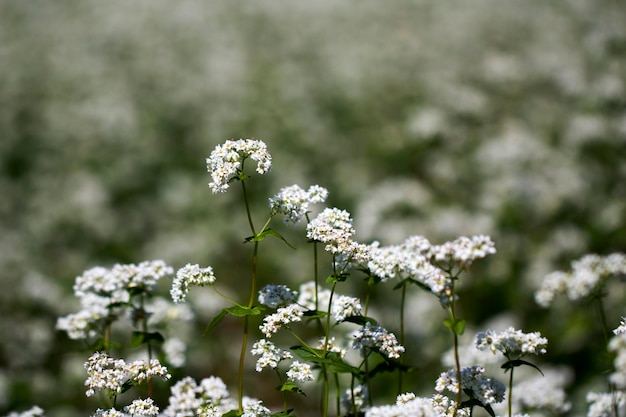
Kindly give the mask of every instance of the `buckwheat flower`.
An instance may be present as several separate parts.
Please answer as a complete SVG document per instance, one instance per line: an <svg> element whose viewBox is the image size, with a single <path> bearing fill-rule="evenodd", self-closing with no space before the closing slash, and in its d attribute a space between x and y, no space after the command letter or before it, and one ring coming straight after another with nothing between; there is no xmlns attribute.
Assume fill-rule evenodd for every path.
<svg viewBox="0 0 626 417"><path fill-rule="evenodd" d="M169 406L164 410L163 415L169 417L190 416L194 416L199 407L203 404L203 400L197 396L198 385L192 377L185 377L174 384L170 389Z"/></svg>
<svg viewBox="0 0 626 417"><path fill-rule="evenodd" d="M407 393L399 394L396 398L396 405L401 405L406 403L416 398L416 394L408 392Z"/></svg>
<svg viewBox="0 0 626 417"><path fill-rule="evenodd" d="M243 413L242 417L271 417L271 410L264 406L263 402L259 400L248 399L244 398L243 405Z"/></svg>
<svg viewBox="0 0 626 417"><path fill-rule="evenodd" d="M148 362L142 360L134 361L126 365L127 375L127 380L135 381L140 383L155 377L160 377L165 380L172 378L166 367L160 364L159 359L152 359Z"/></svg>
<svg viewBox="0 0 626 417"><path fill-rule="evenodd" d="M465 268L469 267L474 260L480 259L496 252L494 243L489 236L483 235L477 235L470 238L463 236L458 238L453 241L447 242L442 245L437 245L430 248L431 255L436 262L458 263L460 267Z"/></svg>
<svg viewBox="0 0 626 417"><path fill-rule="evenodd" d="M359 385L354 386L354 389L348 389L344 391L341 395L340 404L341 408L348 414L353 415L358 415L360 410L361 412L367 403L367 399L368 389L366 385Z"/></svg>
<svg viewBox="0 0 626 417"><path fill-rule="evenodd" d="M352 348L360 351L362 356L366 356L368 350L371 351L378 351L391 359L396 359L400 357L400 354L404 352L404 347L399 344L394 334L379 326L373 325L368 322L361 329L353 334Z"/></svg>
<svg viewBox="0 0 626 417"><path fill-rule="evenodd" d="M463 390L471 392L473 397L477 399L484 405L498 403L503 401L506 389L504 385L496 379L483 376L485 371L483 367L479 366L472 366L461 369L461 385ZM455 393L459 392L459 386L456 369L452 369L441 374L436 381L435 390L440 393L445 390Z"/></svg>
<svg viewBox="0 0 626 417"><path fill-rule="evenodd" d="M369 408L365 413L365 417L440 417L433 406L432 402L430 398L422 398L407 394L402 394L403 398L398 397L395 405L388 405L373 407Z"/></svg>
<svg viewBox="0 0 626 417"><path fill-rule="evenodd" d="M354 316L358 316L362 315L362 307L359 299L353 297L341 295L334 301L331 308L331 312L336 321L342 321L349 317Z"/></svg>
<svg viewBox="0 0 626 417"><path fill-rule="evenodd" d="M324 243L326 243L325 250L334 254L349 252L351 247L354 243L351 238L355 231L352 225L352 219L347 211L334 208L326 208L314 219L307 225L307 238Z"/></svg>
<svg viewBox="0 0 626 417"><path fill-rule="evenodd" d="M477 349L482 350L489 349L495 354L497 350L504 354L507 358L516 357L518 358L524 355L536 355L545 354L548 341L546 338L541 336L540 332L525 333L510 326L508 329L500 333L489 330L477 333L475 340L475 345Z"/></svg>
<svg viewBox="0 0 626 417"><path fill-rule="evenodd" d="M95 414L91 416L93 417L127 417L127 415L122 412L115 409L116 408L110 408L112 409L105 410L101 409L97 409Z"/></svg>
<svg viewBox="0 0 626 417"><path fill-rule="evenodd" d="M615 353L615 357L613 361L613 365L614 371L609 375L609 379L618 389L622 389L626 388L626 333L621 333L611 338L608 345L608 350Z"/></svg>
<svg viewBox="0 0 626 417"><path fill-rule="evenodd" d="M330 337L326 343L326 337L322 337L319 342L317 349L326 350L330 352L338 353L341 358L345 357L347 350L338 345L335 337Z"/></svg>
<svg viewBox="0 0 626 417"><path fill-rule="evenodd" d="M216 279L212 269L210 266L203 268L196 264L188 264L178 270L172 284L170 292L172 298L175 303L179 303L184 302L189 291L190 285L203 286L212 285Z"/></svg>
<svg viewBox="0 0 626 417"><path fill-rule="evenodd" d="M626 255L622 253L614 253L607 256L602 256L591 254L586 255L571 263L571 271L567 272L558 271L547 275L542 282L540 287L535 294L536 301L542 306L547 307L552 301L557 294L566 294L569 299L574 301L589 296L598 292L603 286L607 279L613 276L626 274Z"/></svg>
<svg viewBox="0 0 626 417"><path fill-rule="evenodd" d="M624 317L622 317L620 321L620 325L615 329L614 328L613 332L615 335L626 334L626 318Z"/></svg>
<svg viewBox="0 0 626 417"><path fill-rule="evenodd" d="M225 192L229 188L229 184L232 180L236 179L241 171L244 161L249 158L257 162L256 171L260 174L264 174L270 171L272 160L266 145L263 141L251 139L240 139L238 140L228 140L223 144L217 146L206 160L207 167L207 171L211 174L212 180L209 184L213 193Z"/></svg>
<svg viewBox="0 0 626 417"><path fill-rule="evenodd" d="M98 336L97 324L108 315L108 311L105 308L104 311L99 310L83 309L76 313L71 314L57 319L56 329L67 332L69 338L76 340L91 338Z"/></svg>
<svg viewBox="0 0 626 417"><path fill-rule="evenodd" d="M44 410L38 406L33 406L32 408L26 411L20 413L16 412L11 412L5 417L43 417L44 415Z"/></svg>
<svg viewBox="0 0 626 417"><path fill-rule="evenodd" d="M566 372L554 370L545 370L542 375L538 375L524 380L515 385L516 394L513 398L513 408L520 411L531 410L536 411L540 410L549 412L552 415L564 414L570 410L572 404L567 401L567 396L565 390L565 386L569 381L571 376Z"/></svg>
<svg viewBox="0 0 626 417"><path fill-rule="evenodd" d="M138 399L134 400L131 404L125 407L126 412L133 416L155 416L159 413L159 409L154 403L153 398L148 398L144 399Z"/></svg>
<svg viewBox="0 0 626 417"><path fill-rule="evenodd" d="M89 397L95 394L95 392L103 389L107 389L114 393L121 393L123 384L127 381L127 374L128 372L126 364L123 359L115 359L102 352L96 352L85 362L84 366L88 373L88 377L84 384L88 387L85 395Z"/></svg>
<svg viewBox="0 0 626 417"><path fill-rule="evenodd" d="M256 371L261 372L263 368L267 367L276 368L281 360L293 358L292 354L288 351L283 350L274 345L273 343L265 339L255 342L251 351L252 355L257 356L261 356L256 363Z"/></svg>
<svg viewBox="0 0 626 417"><path fill-rule="evenodd" d="M263 323L258 328L263 332L268 339L281 328L283 324L287 324L301 321L303 316L304 310L299 304L292 304L288 306L280 308L273 314L267 316L263 319Z"/></svg>
<svg viewBox="0 0 626 417"><path fill-rule="evenodd" d="M614 406L617 406L619 415L623 414L626 403L626 396L623 392L617 391L613 393L601 393L589 392L586 397L586 400L590 405L587 413L587 417L609 417L614 416Z"/></svg>
<svg viewBox="0 0 626 417"><path fill-rule="evenodd" d="M312 372L311 367L309 364L298 361L293 361L290 367L286 374L289 380L293 382L308 382L313 380L314 376Z"/></svg>
<svg viewBox="0 0 626 417"><path fill-rule="evenodd" d="M317 203L321 203L325 201L328 195L328 190L317 185L312 186L306 191L297 185L282 188L278 194L269 199L269 203L272 216L279 214L284 215L284 222L287 223L299 224L302 219L309 211L309 205Z"/></svg>
<svg viewBox="0 0 626 417"><path fill-rule="evenodd" d="M470 408L457 408L457 403L453 400L446 396L439 394L435 394L431 399L431 403L436 413L440 417L470 417Z"/></svg>
<svg viewBox="0 0 626 417"><path fill-rule="evenodd" d="M215 376L211 376L201 380L197 390L201 395L202 397L210 400L215 403L219 403L219 401L230 396L226 385L221 378Z"/></svg>
<svg viewBox="0 0 626 417"><path fill-rule="evenodd" d="M278 285L268 284L259 291L258 299L259 303L274 309L292 304L298 299L298 293L289 289L286 285Z"/></svg>

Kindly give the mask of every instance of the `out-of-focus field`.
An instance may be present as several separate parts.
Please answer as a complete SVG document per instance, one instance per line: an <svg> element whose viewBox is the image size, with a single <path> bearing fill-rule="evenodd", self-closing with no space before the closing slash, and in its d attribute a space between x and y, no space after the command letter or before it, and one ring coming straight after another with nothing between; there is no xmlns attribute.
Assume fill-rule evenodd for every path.
<svg viewBox="0 0 626 417"><path fill-rule="evenodd" d="M354 216L358 241L394 244L419 233L435 244L462 235L489 234L499 253L476 264L471 275L462 280L459 308L468 325L467 345L475 331L507 323L527 331L540 331L550 340L545 365L568 368L574 413L584 413L584 391L604 385L605 348L596 313L590 305L559 299L549 310L538 307L532 296L544 276L587 253L626 252L626 3L618 0L510 1L310 1L258 0L253 2L148 0L95 2L3 0L0 4L0 357L0 413L41 405L49 416L80 416L96 410L95 401L84 398L84 347L55 329L56 318L77 310L72 288L75 277L92 266L162 259L177 268L189 262L212 266L223 289L247 286L250 247L241 243L249 232L239 190L211 195L205 160L215 146L232 137L264 139L273 158L272 174L254 178L250 186L259 223L266 219L267 198L290 184L325 186L331 192L327 205L346 209ZM199 290L192 298L196 321L185 330L189 345L188 364L174 375L219 375L234 389L237 357L223 357L240 338L239 322L226 323L209 336L201 336L204 327L221 307L208 290ZM440 306L416 290L410 293L408 358L417 368L405 389L428 395L442 366L439 354L451 347ZM296 252L270 241L261 252L261 283L288 283L294 287L311 277L311 261L300 229L284 232L288 240L300 243ZM625 311L623 282L609 291L605 306L614 329ZM387 304L397 305L391 287L376 297L377 313L384 317ZM170 283L162 282L164 296Z"/></svg>

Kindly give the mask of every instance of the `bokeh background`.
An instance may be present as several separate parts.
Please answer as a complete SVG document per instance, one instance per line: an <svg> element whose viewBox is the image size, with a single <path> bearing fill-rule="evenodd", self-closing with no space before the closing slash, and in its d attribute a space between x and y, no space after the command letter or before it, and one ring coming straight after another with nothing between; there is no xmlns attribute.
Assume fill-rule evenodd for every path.
<svg viewBox="0 0 626 417"><path fill-rule="evenodd" d="M71 288L75 277L92 266L162 259L177 268L189 262L213 266L220 284L234 291L248 278L250 247L240 243L249 233L239 190L212 196L204 160L215 146L232 137L264 139L274 160L272 173L250 182L259 223L267 214L267 198L284 186L320 184L330 190L329 204L352 212L359 241L395 244L416 233L438 243L463 235L489 233L497 244L498 254L478 263L461 285L461 314L475 332L495 323L511 323L526 331L540 331L551 340L545 363L567 367L572 376L568 390L575 405L572 413L584 413L584 393L591 387L605 387L606 356L597 314L591 305L560 300L549 310L538 308L532 297L544 275L587 253L606 254L626 250L626 3L619 0L507 1L345 0L169 1L157 0L90 2L1 0L0 5L0 284L0 414L40 404L52 416L89 415L98 405L83 396L85 348L55 329L56 318L76 310ZM235 374L223 357L239 339L238 322L228 322L206 337L199 334L221 304L205 289L194 298L187 364L174 375L221 376L234 389ZM451 345L438 304L416 290L410 293L410 361L419 368L405 388L429 395L441 366L440 353ZM301 231L284 232L299 250L291 251L276 241L262 245L262 283L289 283L294 287L311 277L310 256ZM614 328L625 311L623 286L617 286L606 303ZM396 306L396 292L380 291L378 313L385 318L385 305ZM388 315L386 324L393 329L396 316Z"/></svg>

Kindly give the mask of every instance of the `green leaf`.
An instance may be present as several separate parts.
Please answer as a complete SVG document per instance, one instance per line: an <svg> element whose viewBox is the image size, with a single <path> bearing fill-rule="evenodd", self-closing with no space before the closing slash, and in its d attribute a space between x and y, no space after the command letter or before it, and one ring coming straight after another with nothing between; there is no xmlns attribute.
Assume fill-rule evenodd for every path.
<svg viewBox="0 0 626 417"><path fill-rule="evenodd" d="M324 311L318 310L308 310L303 313L303 316L311 319L316 318L322 318L329 314L328 313Z"/></svg>
<svg viewBox="0 0 626 417"><path fill-rule="evenodd" d="M306 396L305 392L293 382L291 381L287 381L278 387L276 389L282 392L285 391L292 392L298 394L300 394Z"/></svg>
<svg viewBox="0 0 626 417"><path fill-rule="evenodd" d="M346 273L341 273L339 274L334 274L328 277L327 276L326 282L329 283L343 282L346 281L350 274Z"/></svg>
<svg viewBox="0 0 626 417"><path fill-rule="evenodd" d="M264 240L268 236L273 236L278 238L281 240L291 248L294 249L296 248L290 244L280 233L270 228L268 228L263 231L259 233L254 236L247 237L244 242L258 242Z"/></svg>
<svg viewBox="0 0 626 417"><path fill-rule="evenodd" d="M290 413L294 410L292 409L288 409L290 410L278 412L270 415L272 416L270 417L296 417L296 415Z"/></svg>
<svg viewBox="0 0 626 417"><path fill-rule="evenodd" d="M358 315L360 316L350 316L345 318L342 322L348 322L358 324L362 326L368 323L369 323L376 326L377 322L375 319L368 317Z"/></svg>
<svg viewBox="0 0 626 417"><path fill-rule="evenodd" d="M509 370L515 367L526 365L531 367L537 370L542 376L544 375L542 371L535 365L529 362L519 359L515 359L517 360L510 360L504 363L501 367L501 368L505 370L505 373Z"/></svg>
<svg viewBox="0 0 626 417"><path fill-rule="evenodd" d="M227 309L222 309L219 314L215 316L207 326L205 330L204 335L208 334L213 328L219 324L228 313Z"/></svg>
<svg viewBox="0 0 626 417"><path fill-rule="evenodd" d="M464 320L460 319L458 319L446 318L443 322L443 324L447 327L454 333L458 335L462 335L464 333L465 327L466 324Z"/></svg>
<svg viewBox="0 0 626 417"><path fill-rule="evenodd" d="M411 278L406 278L399 283L394 286L393 289L398 289L404 287L402 286L414 285L418 286L421 289L427 292L432 292L432 289L427 285L415 279Z"/></svg>
<svg viewBox="0 0 626 417"><path fill-rule="evenodd" d="M137 347L141 345L152 341L162 343L165 341L164 337L158 332L149 332L133 331L132 334L130 343L131 347Z"/></svg>
<svg viewBox="0 0 626 417"><path fill-rule="evenodd" d="M224 417L238 417L243 415L244 414L240 414L238 410L231 410L221 416Z"/></svg>
<svg viewBox="0 0 626 417"><path fill-rule="evenodd" d="M224 309L227 313L237 317L241 317L253 315L260 315L265 308L262 306L256 306L249 308L242 306L237 305L232 307L226 308Z"/></svg>
<svg viewBox="0 0 626 417"><path fill-rule="evenodd" d="M362 372L357 368L350 365L343 361L343 360L338 353L327 351L324 358L324 349L314 349L303 346L296 346L291 348L297 356L306 361L316 364L320 366L324 365L329 370L338 373L350 373L354 375L358 378L362 377Z"/></svg>

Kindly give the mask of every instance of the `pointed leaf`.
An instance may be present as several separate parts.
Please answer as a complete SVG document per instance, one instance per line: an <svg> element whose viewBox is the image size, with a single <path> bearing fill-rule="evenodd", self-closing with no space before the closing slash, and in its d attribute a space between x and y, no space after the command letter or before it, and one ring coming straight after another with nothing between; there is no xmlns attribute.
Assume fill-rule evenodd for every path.
<svg viewBox="0 0 626 417"><path fill-rule="evenodd" d="M300 394L306 396L305 392L293 382L291 381L287 381L278 387L276 389L282 392L283 391L294 392L292 393Z"/></svg>
<svg viewBox="0 0 626 417"><path fill-rule="evenodd" d="M515 367L526 365L531 367L537 370L542 376L544 375L542 371L535 365L527 361L519 359L515 359L517 360L510 360L505 363L500 367L505 370L505 372Z"/></svg>
<svg viewBox="0 0 626 417"><path fill-rule="evenodd" d="M226 308L224 309L227 313L237 317L241 317L253 315L259 315L264 310L264 306L256 306L249 308L242 306L237 305L232 307Z"/></svg>
<svg viewBox="0 0 626 417"><path fill-rule="evenodd" d="M205 330L204 335L208 334L213 328L219 324L228 313L227 309L222 309L219 314L215 316L207 326Z"/></svg>
<svg viewBox="0 0 626 417"><path fill-rule="evenodd" d="M351 316L347 317L342 321L340 322L348 322L358 324L362 326L369 322L370 324L375 325L378 323L375 319L368 317L358 315L360 316Z"/></svg>
<svg viewBox="0 0 626 417"><path fill-rule="evenodd" d="M443 323L447 327L454 333L458 335L462 335L464 333L465 327L465 321L461 319L456 319L446 318Z"/></svg>
<svg viewBox="0 0 626 417"><path fill-rule="evenodd" d="M308 310L303 313L303 315L304 317L311 318L311 319L316 318L322 318L328 315L328 313L324 311L318 310Z"/></svg>
<svg viewBox="0 0 626 417"><path fill-rule="evenodd" d="M280 233L271 228L267 228L254 236L247 237L244 242L252 242L250 241L258 242L264 240L268 236L273 236L278 238L281 240L291 248L294 249L296 248L290 244Z"/></svg>
<svg viewBox="0 0 626 417"><path fill-rule="evenodd" d="M141 345L152 341L161 343L165 341L164 337L158 332L147 332L133 331L131 338L131 342L130 343L131 347L137 347Z"/></svg>
<svg viewBox="0 0 626 417"><path fill-rule="evenodd" d="M240 414L238 410L231 410L221 416L224 417L238 417L243 415L241 414Z"/></svg>

